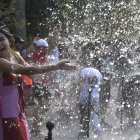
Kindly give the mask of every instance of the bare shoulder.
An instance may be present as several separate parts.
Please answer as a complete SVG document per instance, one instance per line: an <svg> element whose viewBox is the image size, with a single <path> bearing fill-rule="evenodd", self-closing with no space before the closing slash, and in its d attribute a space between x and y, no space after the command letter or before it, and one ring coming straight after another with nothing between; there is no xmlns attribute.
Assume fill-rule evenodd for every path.
<svg viewBox="0 0 140 140"><path fill-rule="evenodd" d="M17 51L13 51L12 53L15 57L20 58L21 56L19 52Z"/></svg>
<svg viewBox="0 0 140 140"><path fill-rule="evenodd" d="M23 58L18 51L14 51L13 53L16 58L18 62L19 63L23 65L28 65Z"/></svg>

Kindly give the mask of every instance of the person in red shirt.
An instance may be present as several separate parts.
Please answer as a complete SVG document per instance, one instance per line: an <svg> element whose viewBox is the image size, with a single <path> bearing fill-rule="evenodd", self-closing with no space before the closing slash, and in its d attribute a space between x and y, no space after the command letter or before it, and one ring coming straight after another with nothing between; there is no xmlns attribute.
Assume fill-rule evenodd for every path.
<svg viewBox="0 0 140 140"><path fill-rule="evenodd" d="M33 79L33 89L34 95L38 100L42 100L40 99L44 97L47 99L50 94L48 91L48 85L52 82L52 78L50 74L46 73L48 74L43 74L35 75ZM47 58L46 56L48 48L48 44L46 40L42 39L40 39L34 42L34 50L32 56L32 65L36 66L37 65L43 65L48 64Z"/></svg>
<svg viewBox="0 0 140 140"><path fill-rule="evenodd" d="M34 42L34 49L35 47L32 58L33 63L34 63L37 64L35 63L40 64L46 64L47 62L46 56L48 47L48 45L47 41L43 39L40 39Z"/></svg>

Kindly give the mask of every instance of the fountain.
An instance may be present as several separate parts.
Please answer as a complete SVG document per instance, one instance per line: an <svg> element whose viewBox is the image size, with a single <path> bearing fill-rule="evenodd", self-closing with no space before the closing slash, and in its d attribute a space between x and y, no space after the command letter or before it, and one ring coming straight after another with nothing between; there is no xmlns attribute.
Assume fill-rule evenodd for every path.
<svg viewBox="0 0 140 140"><path fill-rule="evenodd" d="M105 48L107 47L111 49L111 52L114 58L106 61L105 66L108 67L105 71L111 71L114 78L111 79L111 96L109 101L109 105L107 109L106 118L107 122L112 125L111 129L103 132L103 137L101 136L103 140L123 140L128 140L128 137L134 135L133 140L139 139L136 135L140 133L138 128L134 128L127 132L122 133L120 129L120 118L117 118L115 114L117 107L116 97L119 91L119 84L121 80L122 84L126 79L120 80L123 74L119 75L117 70L114 69L114 62L119 59L121 48L128 45L130 48L134 47L137 43L136 39L131 38L130 44L126 41L131 32L128 28L127 36L123 35L123 37L119 27L118 31L115 27L118 27L118 22L116 17L118 17L117 12L113 6L112 2L105 2L105 0L102 4L98 4L95 2L89 3L84 7L86 7L83 12L85 18L81 24L77 26L76 21L73 25L72 32L67 37L62 39L64 44L69 45L68 49L71 54L75 53L75 48L81 48L86 43L90 41L93 43L98 50L98 53L103 53L102 47ZM79 73L82 66L77 71L73 71L69 72L65 71L61 71L53 72L54 78L54 84L49 87L49 92L51 93L51 97L47 101L43 99L41 104L39 104L33 107L27 109L32 112L35 110L42 110L38 115L41 117L40 122L37 124L42 133L37 138L33 136L32 137L33 140L43 140L47 132L44 124L49 121L50 122L54 122L55 126L53 130L53 136L52 135L50 127L48 128L49 132L48 136L54 137L51 139L58 140L76 140L79 132L79 114L77 102L78 94L78 87ZM97 137L93 133L90 129L88 134L89 139ZM119 3L116 7L118 11L122 9L127 7L123 7L123 3ZM29 119L32 125L32 118L35 117L31 114ZM76 52L75 59L80 53L80 49L78 49L79 52ZM130 49L133 53L135 53L134 49ZM122 127L123 119L121 121L121 129ZM124 6L130 6L125 4L124 4ZM129 22L126 21L124 25ZM125 53L128 51L126 48ZM132 58L132 61L136 58ZM118 50L113 50L115 48ZM36 126L31 126L31 128ZM38 106L38 109L35 107ZM123 19L123 15L121 18ZM126 33L126 31L123 32ZM121 30L126 28L126 27Z"/></svg>
<svg viewBox="0 0 140 140"><path fill-rule="evenodd" d="M54 123L53 123L49 121L46 123L46 127L48 130L48 136L44 139L47 140L52 140L52 130L54 127Z"/></svg>

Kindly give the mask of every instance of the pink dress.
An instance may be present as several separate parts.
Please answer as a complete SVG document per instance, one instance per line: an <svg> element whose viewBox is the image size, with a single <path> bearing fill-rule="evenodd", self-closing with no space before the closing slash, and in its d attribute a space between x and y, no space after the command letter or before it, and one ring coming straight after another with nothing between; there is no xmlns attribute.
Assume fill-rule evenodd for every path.
<svg viewBox="0 0 140 140"><path fill-rule="evenodd" d="M24 107L25 107L23 96L22 86L21 83L22 83L21 78L13 74L2 74L0 77L0 140L29 140L29 133L28 124L26 118L25 111Z"/></svg>

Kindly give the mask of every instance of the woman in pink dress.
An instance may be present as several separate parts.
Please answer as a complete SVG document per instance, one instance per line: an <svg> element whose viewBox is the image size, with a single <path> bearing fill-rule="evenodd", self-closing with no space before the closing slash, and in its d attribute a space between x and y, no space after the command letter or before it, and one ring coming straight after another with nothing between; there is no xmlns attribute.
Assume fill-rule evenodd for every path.
<svg viewBox="0 0 140 140"><path fill-rule="evenodd" d="M10 46L11 45L10 41L11 35L8 31L3 28L0 28L0 140L28 140L30 139L29 134L28 124L26 118L25 108L23 96L22 84L22 80L21 75L31 75L39 73L44 73L59 69L68 70L72 70L76 68L76 66L72 64L69 63L69 61L62 61L54 65L46 65L33 67L29 67L23 59L15 53L11 51Z"/></svg>

